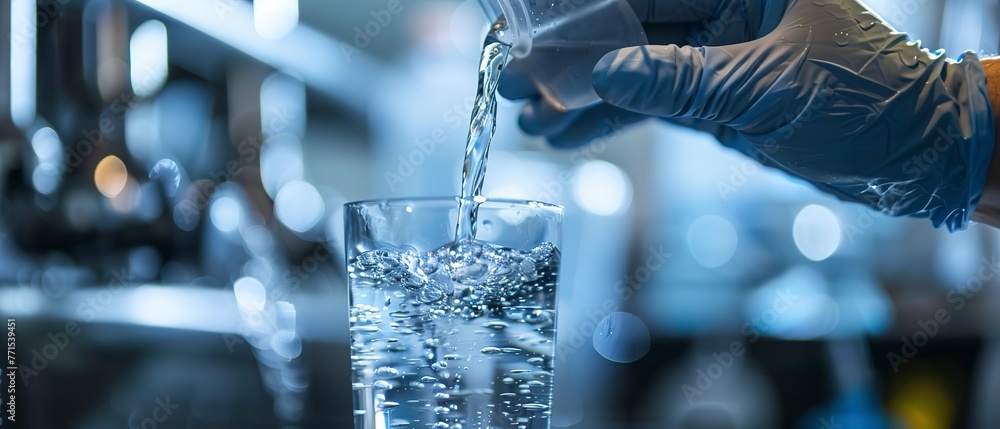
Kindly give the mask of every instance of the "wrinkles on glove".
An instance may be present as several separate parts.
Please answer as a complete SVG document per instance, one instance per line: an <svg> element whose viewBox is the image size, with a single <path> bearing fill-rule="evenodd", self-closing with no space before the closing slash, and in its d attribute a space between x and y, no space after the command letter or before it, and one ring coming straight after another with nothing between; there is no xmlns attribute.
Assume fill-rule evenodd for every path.
<svg viewBox="0 0 1000 429"><path fill-rule="evenodd" d="M787 0L628 0L629 4L642 23L649 42L653 44L702 45L726 45L751 40L769 32L777 25L783 15ZM593 122L584 122L577 119L583 117L600 122L614 117L594 118L598 113L607 110L600 106L594 106L560 115L549 111L541 103L542 96L537 80L550 71L543 61L514 58L502 74L499 90L499 95L511 100L529 100L519 120L526 133L547 137L551 143L560 147L582 146L595 138ZM703 121L697 121L697 129L712 132L718 130L728 134L728 128L708 124ZM578 136L581 140L570 143L569 136ZM570 130L580 125L591 131ZM598 109L584 116L582 110ZM715 134L721 141L727 136ZM559 63L550 67L561 67Z"/></svg>
<svg viewBox="0 0 1000 429"><path fill-rule="evenodd" d="M830 0L820 5L810 1L793 1L777 30L764 38L736 45L717 47L648 46L622 49L607 54L594 69L594 89L606 102L630 111L669 118L693 118L723 123L736 129L775 165L847 201L858 202L891 215L930 218L935 226L964 229L980 197L993 145L993 125L982 66L970 52L957 62L927 51L887 25L861 3L853 0Z"/></svg>
<svg viewBox="0 0 1000 429"><path fill-rule="evenodd" d="M572 149L587 143L598 141L609 143L619 136L621 131L635 124L652 118L647 115L623 109L604 103L589 108L564 112L550 106L542 99L529 101L519 117L519 125L529 135L545 137L551 146L558 149ZM742 140L732 128L717 123L691 118L660 118L666 122L712 134L724 145L734 147Z"/></svg>

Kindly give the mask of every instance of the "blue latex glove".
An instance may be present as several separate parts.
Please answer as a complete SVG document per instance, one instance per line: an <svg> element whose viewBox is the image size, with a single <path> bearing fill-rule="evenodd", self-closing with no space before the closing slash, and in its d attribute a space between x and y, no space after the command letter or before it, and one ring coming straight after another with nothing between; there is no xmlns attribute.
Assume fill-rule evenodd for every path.
<svg viewBox="0 0 1000 429"><path fill-rule="evenodd" d="M846 201L860 202L889 215L924 217L951 230L964 229L980 197L994 142L994 127L983 68L975 55L967 52L959 63L945 58L942 52L932 54L893 29L857 0L790 0L774 30L765 34L767 24L758 25L760 37L743 43L714 47L649 46L623 49L607 54L594 70L595 91L610 105L639 115L706 120L733 128L740 136L729 143L766 164L778 167ZM761 23L773 22L773 11L767 13L763 2L747 1L737 5L746 17L759 17ZM756 3L762 12L752 12Z"/></svg>

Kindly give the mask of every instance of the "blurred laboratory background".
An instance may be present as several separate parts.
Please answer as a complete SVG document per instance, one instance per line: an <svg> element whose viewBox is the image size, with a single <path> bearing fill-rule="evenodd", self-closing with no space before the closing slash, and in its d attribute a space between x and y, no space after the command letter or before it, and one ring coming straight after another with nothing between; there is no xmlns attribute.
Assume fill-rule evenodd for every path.
<svg viewBox="0 0 1000 429"><path fill-rule="evenodd" d="M457 194L485 20L476 0L2 0L0 10L0 106L0 317L16 319L18 366L17 428L349 428L352 420L342 205L348 200ZM572 151L555 151L517 128L518 103L503 100L484 191L487 197L535 199L566 206L553 425L559 428L1000 428L1000 295L1000 232L980 225L951 235L924 220L892 219L840 202L720 146L709 135L653 120ZM999 11L996 0L872 0L870 4L895 26L954 56L967 49L997 52Z"/></svg>

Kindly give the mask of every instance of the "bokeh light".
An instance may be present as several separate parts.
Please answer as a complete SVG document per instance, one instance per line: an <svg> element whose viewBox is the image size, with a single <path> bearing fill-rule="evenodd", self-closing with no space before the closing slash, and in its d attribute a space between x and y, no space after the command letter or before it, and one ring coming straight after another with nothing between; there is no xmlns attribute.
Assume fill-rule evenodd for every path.
<svg viewBox="0 0 1000 429"><path fill-rule="evenodd" d="M266 303L266 291L262 283L258 280L252 277L241 277L234 282L234 292L238 305L241 310L251 313L259 312L263 311Z"/></svg>
<svg viewBox="0 0 1000 429"><path fill-rule="evenodd" d="M125 165L119 158L113 155L109 155L101 160L96 167L94 175L95 184L100 193L109 198L113 198L123 191L128 180L128 173Z"/></svg>
<svg viewBox="0 0 1000 429"><path fill-rule="evenodd" d="M7 3L10 15L10 24L19 30L12 29L8 35L10 42L10 49L9 53L10 73L9 98L11 119L17 126L28 127L35 118L36 112L36 72L37 66L36 45L37 27L27 31L21 30L21 25L29 25L34 26L37 21L37 2L33 0L13 0Z"/></svg>
<svg viewBox="0 0 1000 429"><path fill-rule="evenodd" d="M260 159L260 172L262 184L266 192L273 197L289 182L303 180L304 174L304 164L302 148L298 138L291 133L284 133L272 137L265 142L261 148Z"/></svg>
<svg viewBox="0 0 1000 429"><path fill-rule="evenodd" d="M43 127L34 133L31 139L31 146L39 160L52 162L60 159L62 155L62 145L56 132L51 127Z"/></svg>
<svg viewBox="0 0 1000 429"><path fill-rule="evenodd" d="M800 252L807 258L814 261L821 261L830 257L839 247L841 239L841 225L835 214L828 208L818 205L808 205L799 212L794 221L793 228L793 236L795 244Z"/></svg>
<svg viewBox="0 0 1000 429"><path fill-rule="evenodd" d="M270 39L280 39L295 29L298 24L299 16L299 7L298 0L253 0L253 7L254 27L257 33L262 37Z"/></svg>
<svg viewBox="0 0 1000 429"><path fill-rule="evenodd" d="M731 222L722 217L714 215L705 215L695 220L689 228L687 237L689 250L696 261L706 268L715 268L723 265L729 261L735 253L738 245L738 237L736 229Z"/></svg>
<svg viewBox="0 0 1000 429"><path fill-rule="evenodd" d="M132 213L140 205L142 198L142 190L137 180L131 176L126 176L125 184L120 191L109 199L112 208L119 213Z"/></svg>
<svg viewBox="0 0 1000 429"><path fill-rule="evenodd" d="M620 363L628 363L637 361L643 357L649 352L651 343L650 334L644 322L636 316L629 313L615 312L604 317L598 325L593 336L593 346L597 352L610 361Z"/></svg>
<svg viewBox="0 0 1000 429"><path fill-rule="evenodd" d="M311 184L301 181L292 181L283 186L275 198L275 213L280 221L293 231L301 233L308 231L316 225L324 214L324 202L318 190Z"/></svg>
<svg viewBox="0 0 1000 429"><path fill-rule="evenodd" d="M827 282L821 273L807 266L798 266L791 268L765 283L748 297L746 319L754 331L788 339L809 339L818 338L833 333L840 323L840 305L829 295Z"/></svg>
<svg viewBox="0 0 1000 429"><path fill-rule="evenodd" d="M60 183L62 172L64 168L64 151L58 135L52 128L44 127L34 133L31 139L31 145L38 163L32 172L32 183L36 190L43 194L50 194L54 192Z"/></svg>
<svg viewBox="0 0 1000 429"><path fill-rule="evenodd" d="M227 196L217 198L212 204L209 215L212 223L216 228L223 232L230 232L236 229L240 224L243 218L243 211L238 201L231 197Z"/></svg>
<svg viewBox="0 0 1000 429"><path fill-rule="evenodd" d="M147 97L154 94L163 86L167 79L168 69L168 48L167 29L161 21L149 20L138 26L134 32L130 41L130 58L131 62L130 75L133 92L139 97Z"/></svg>
<svg viewBox="0 0 1000 429"><path fill-rule="evenodd" d="M603 161L591 161L578 167L575 173L573 189L575 200L585 210L591 213L604 216L616 214L628 208L632 198L630 181L624 172L613 164Z"/></svg>
<svg viewBox="0 0 1000 429"><path fill-rule="evenodd" d="M162 184L164 192L167 196L174 196L180 187L181 177L181 171L177 164L172 159L160 159L152 168L149 174L149 178L155 180L159 180Z"/></svg>

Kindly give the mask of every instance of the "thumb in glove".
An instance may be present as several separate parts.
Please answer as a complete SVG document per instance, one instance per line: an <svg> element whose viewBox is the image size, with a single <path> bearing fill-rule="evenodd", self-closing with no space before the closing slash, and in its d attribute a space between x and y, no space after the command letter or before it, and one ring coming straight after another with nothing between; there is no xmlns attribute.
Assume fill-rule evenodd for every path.
<svg viewBox="0 0 1000 429"><path fill-rule="evenodd" d="M694 118L718 122L737 130L773 164L846 201L859 202L890 215L930 218L936 226L946 225L952 230L964 228L980 197L994 142L992 113L988 100L983 68L975 54L966 53L959 62L946 58L941 51L932 53L907 39L857 0L793 0L775 31L761 38L736 45L713 47L645 46L617 50L606 55L593 70L594 89L609 104L635 112L669 118Z"/></svg>

